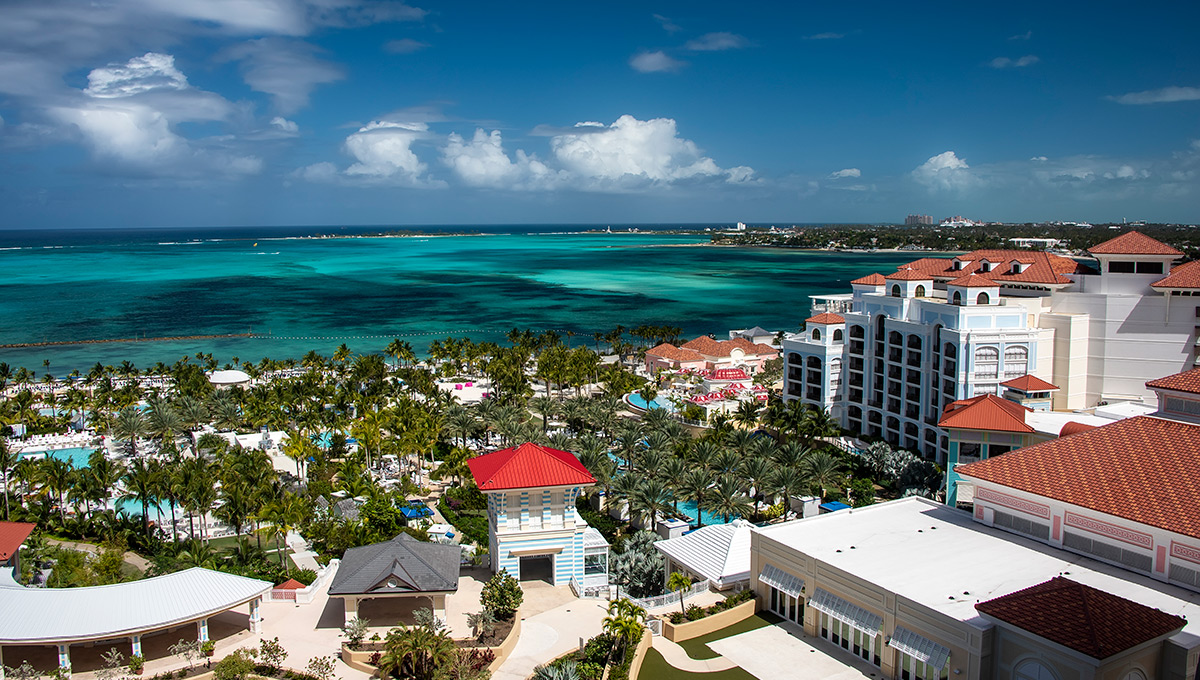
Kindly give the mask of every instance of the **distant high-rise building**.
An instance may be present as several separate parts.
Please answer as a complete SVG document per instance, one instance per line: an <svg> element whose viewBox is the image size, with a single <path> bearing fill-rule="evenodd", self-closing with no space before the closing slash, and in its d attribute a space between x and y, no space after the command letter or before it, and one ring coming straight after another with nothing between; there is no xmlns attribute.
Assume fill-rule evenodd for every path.
<svg viewBox="0 0 1200 680"><path fill-rule="evenodd" d="M929 215L923 215L911 214L906 217L905 222L905 226L911 226L934 225L934 219Z"/></svg>

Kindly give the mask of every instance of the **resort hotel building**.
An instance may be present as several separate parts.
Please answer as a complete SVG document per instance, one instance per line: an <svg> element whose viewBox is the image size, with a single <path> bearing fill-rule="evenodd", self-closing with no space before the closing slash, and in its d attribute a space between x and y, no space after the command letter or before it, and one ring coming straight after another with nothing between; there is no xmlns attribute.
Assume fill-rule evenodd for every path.
<svg viewBox="0 0 1200 680"><path fill-rule="evenodd" d="M921 258L886 274L873 274L852 281L850 293L813 296L812 313L802 332L784 338L785 400L798 400L829 411L842 427L945 462L950 446L948 431L938 424L949 404L983 395L1000 395L1026 375L1054 388L1026 393L1041 395L1042 404L1055 411L1076 411L1119 402L1142 402L1153 408L1157 398L1143 383L1147 377L1173 374L1200 363L1200 278L1200 261L1174 266L1184 253L1138 232L1128 232L1090 249L1091 265L1049 253L1014 250L979 250L948 258Z"/></svg>
<svg viewBox="0 0 1200 680"><path fill-rule="evenodd" d="M972 486L973 510L969 512L916 496L755 529L750 536L750 579L763 607L784 618L783 627L797 627L842 649L833 655L854 655L892 680L972 679L1063 680L1195 680L1200 662L1200 402L1200 368L1145 383L1159 404L1158 411L1076 431L998 456L956 467L961 486Z"/></svg>

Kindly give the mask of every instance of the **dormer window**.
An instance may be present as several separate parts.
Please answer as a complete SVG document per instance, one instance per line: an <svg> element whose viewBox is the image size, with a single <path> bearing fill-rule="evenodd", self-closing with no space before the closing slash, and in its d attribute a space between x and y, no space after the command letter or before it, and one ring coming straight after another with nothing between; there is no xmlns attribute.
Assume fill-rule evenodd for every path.
<svg viewBox="0 0 1200 680"><path fill-rule="evenodd" d="M1019 274L1027 269L1028 265L1019 262L1013 261L1010 272L1012 274Z"/></svg>
<svg viewBox="0 0 1200 680"><path fill-rule="evenodd" d="M961 260L955 259L953 262L953 270L958 271L962 270L964 264Z"/></svg>
<svg viewBox="0 0 1200 680"><path fill-rule="evenodd" d="M980 272L988 272L992 271L993 264L985 260L980 262Z"/></svg>

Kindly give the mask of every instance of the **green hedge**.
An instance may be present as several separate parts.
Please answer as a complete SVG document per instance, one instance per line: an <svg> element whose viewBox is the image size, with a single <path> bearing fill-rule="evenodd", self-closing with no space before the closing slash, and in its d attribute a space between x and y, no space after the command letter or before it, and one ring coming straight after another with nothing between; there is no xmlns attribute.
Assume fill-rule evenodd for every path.
<svg viewBox="0 0 1200 680"><path fill-rule="evenodd" d="M438 503L438 509L444 518L460 532L463 536L481 546L487 546L489 542L489 533L488 520L486 516L466 514L465 510L462 515L451 509L444 496Z"/></svg>
<svg viewBox="0 0 1200 680"><path fill-rule="evenodd" d="M619 532L622 524L607 514L593 510L586 496L581 495L577 499L577 511L580 517L590 526L600 532L611 545Z"/></svg>

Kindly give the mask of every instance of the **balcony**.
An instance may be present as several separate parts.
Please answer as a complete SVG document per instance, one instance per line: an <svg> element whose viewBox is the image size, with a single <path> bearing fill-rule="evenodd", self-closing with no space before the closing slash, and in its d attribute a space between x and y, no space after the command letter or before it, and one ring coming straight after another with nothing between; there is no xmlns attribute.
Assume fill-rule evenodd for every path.
<svg viewBox="0 0 1200 680"><path fill-rule="evenodd" d="M908 406L904 411L905 417L910 419L915 420L919 419L920 415L919 411L919 407L912 406Z"/></svg>
<svg viewBox="0 0 1200 680"><path fill-rule="evenodd" d="M903 350L899 348L891 348L888 352L888 360L895 363L900 363L903 359Z"/></svg>
<svg viewBox="0 0 1200 680"><path fill-rule="evenodd" d="M849 347L849 350L851 354L861 355L864 354L865 347L865 343L861 340L851 340Z"/></svg>
<svg viewBox="0 0 1200 680"><path fill-rule="evenodd" d="M919 385L921 380L921 372L913 370L908 370L906 378L906 382L910 384L915 384Z"/></svg>
<svg viewBox="0 0 1200 680"><path fill-rule="evenodd" d="M888 378L894 380L900 380L903 376L903 372L901 368L893 366L888 368Z"/></svg>
<svg viewBox="0 0 1200 680"><path fill-rule="evenodd" d="M853 387L862 388L864 383L863 377L861 373L851 373L849 379L849 384Z"/></svg>
<svg viewBox="0 0 1200 680"><path fill-rule="evenodd" d="M819 402L822 401L822 397L820 389L813 387L809 387L805 395L806 399Z"/></svg>
<svg viewBox="0 0 1200 680"><path fill-rule="evenodd" d="M916 368L920 368L922 365L922 359L920 355L921 354L910 352L906 362L907 366Z"/></svg>
<svg viewBox="0 0 1200 680"><path fill-rule="evenodd" d="M849 366L851 370L856 371L862 371L864 368L864 359L856 357L852 357L849 362Z"/></svg>
<svg viewBox="0 0 1200 680"><path fill-rule="evenodd" d="M814 384L818 384L822 382L822 376L820 371L809 371L807 374L807 382Z"/></svg>

